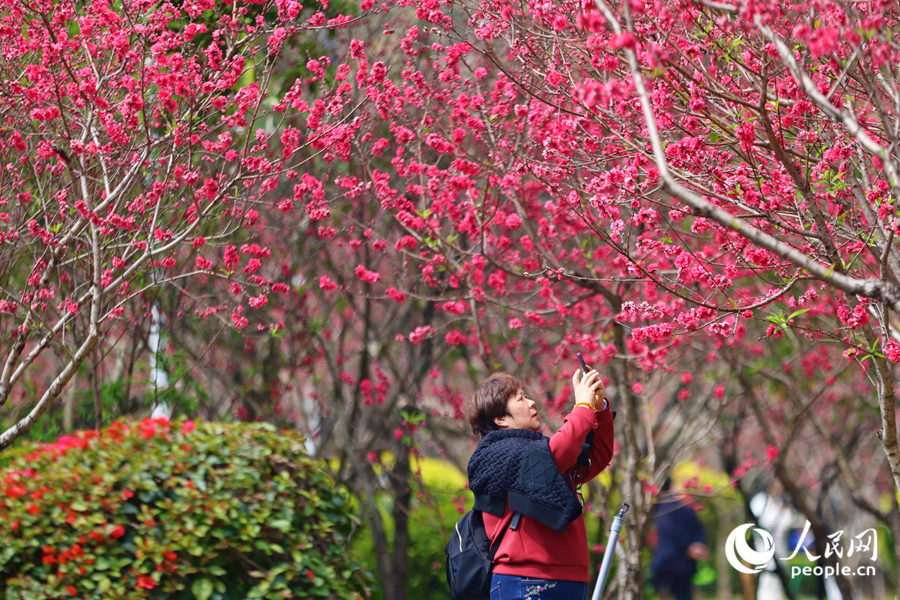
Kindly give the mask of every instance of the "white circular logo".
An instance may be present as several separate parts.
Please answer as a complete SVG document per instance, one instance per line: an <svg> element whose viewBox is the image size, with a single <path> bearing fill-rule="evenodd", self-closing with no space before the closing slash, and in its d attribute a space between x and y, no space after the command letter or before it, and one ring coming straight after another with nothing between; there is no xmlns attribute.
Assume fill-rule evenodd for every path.
<svg viewBox="0 0 900 600"><path fill-rule="evenodd" d="M729 535L726 541L726 556L729 563L738 571L749 574L760 572L766 564L773 558L775 550L772 536L765 530L757 528L753 529L762 539L766 549L760 552L750 547L746 539L746 531L754 526L751 522L735 528ZM738 558L756 567L754 569L748 568Z"/></svg>

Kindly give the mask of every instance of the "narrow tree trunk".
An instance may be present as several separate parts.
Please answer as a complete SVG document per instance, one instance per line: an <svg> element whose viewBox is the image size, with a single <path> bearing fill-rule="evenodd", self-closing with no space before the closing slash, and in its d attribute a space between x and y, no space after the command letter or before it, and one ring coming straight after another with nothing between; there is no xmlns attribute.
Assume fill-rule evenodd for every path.
<svg viewBox="0 0 900 600"><path fill-rule="evenodd" d="M734 571L728 562L726 555L724 551L719 551L715 548L711 548L710 553L715 556L717 577L716 582L716 600L731 600L732 596L731 583L731 573ZM721 511L719 522L719 529L718 536L719 546L722 546L721 542L727 534L733 530L738 524L733 507L729 503L729 506Z"/></svg>
<svg viewBox="0 0 900 600"><path fill-rule="evenodd" d="M407 445L400 443L398 451L397 461L393 471L393 488L394 504L392 513L394 524L394 538L391 574L391 580L385 583L385 600L407 600L408 556L410 543L409 526L409 514L412 494L410 484L410 449Z"/></svg>
<svg viewBox="0 0 900 600"><path fill-rule="evenodd" d="M900 447L898 447L897 426L893 371L886 358L876 353L873 357L873 363L875 367L875 377L882 427L877 436L881 442L890 468L896 491L900 492ZM870 348L880 347L881 341L870 324L863 328L863 334ZM858 303L855 298L848 297L848 305L853 309ZM882 314L887 322L887 310Z"/></svg>
<svg viewBox="0 0 900 600"><path fill-rule="evenodd" d="M891 493L891 507L888 515L891 529L894 555L895 559L900 560L900 534L897 533L900 532L900 505L898 505L897 494Z"/></svg>
<svg viewBox="0 0 900 600"><path fill-rule="evenodd" d="M376 477L351 448L345 455L350 463L351 476L351 485L354 495L361 500L362 515L373 540L373 548L379 580L386 586L391 579L391 566L389 545L382 517L376 502L376 487L373 483ZM350 438L349 425L345 420L341 420L340 426L345 440Z"/></svg>
<svg viewBox="0 0 900 600"><path fill-rule="evenodd" d="M150 377L153 387L153 395L154 399L151 417L156 418L171 418L172 411L166 402L158 402L158 395L169 387L169 378L164 363L160 358L165 351L166 344L163 332L163 316L155 302L151 308L151 324L150 333L148 337Z"/></svg>
<svg viewBox="0 0 900 600"><path fill-rule="evenodd" d="M365 517L366 523L372 536L374 554L376 559L378 574L387 595L387 589L391 580L391 566L389 545L382 521L374 497L374 491L371 486L367 486L367 490L361 494L357 490L356 495L362 499L364 504L363 510Z"/></svg>
<svg viewBox="0 0 900 600"><path fill-rule="evenodd" d="M621 489L623 501L631 507L623 526L624 542L621 549L616 556L620 559L618 580L619 584L618 596L619 600L637 600L643 598L643 568L640 557L640 551L643 545L641 534L648 515L650 504L644 502L643 486L638 478L638 469L643 461L637 442L636 431L640 424L636 401L629 384L630 378L627 361L615 361L611 370L614 383L618 392L617 409L616 437L620 440L620 460L624 462L624 471ZM624 331L617 323L614 327L614 342L621 357L627 355Z"/></svg>
<svg viewBox="0 0 900 600"><path fill-rule="evenodd" d="M100 380L100 364L102 357L102 352L95 349L94 353L96 358L91 371L90 378L94 402L95 416L95 428L98 432L102 430L103 424L103 407L102 394Z"/></svg>
<svg viewBox="0 0 900 600"><path fill-rule="evenodd" d="M64 411L63 416L63 430L67 433L71 433L73 429L74 425L75 396L74 391L74 386L67 386L63 391L62 395Z"/></svg>

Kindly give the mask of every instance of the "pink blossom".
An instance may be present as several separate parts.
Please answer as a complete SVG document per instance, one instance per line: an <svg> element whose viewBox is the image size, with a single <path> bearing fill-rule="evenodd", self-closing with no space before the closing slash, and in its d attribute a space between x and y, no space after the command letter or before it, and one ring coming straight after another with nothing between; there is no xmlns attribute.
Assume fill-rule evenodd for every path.
<svg viewBox="0 0 900 600"><path fill-rule="evenodd" d="M196 35L201 33L205 33L207 30L206 25L194 23L190 23L185 26L184 31L184 36L187 41L192 41Z"/></svg>
<svg viewBox="0 0 900 600"><path fill-rule="evenodd" d="M844 324L853 329L865 326L869 323L869 316L864 304L858 304L851 314L845 306L839 306L837 312L839 317Z"/></svg>
<svg viewBox="0 0 900 600"><path fill-rule="evenodd" d="M430 326L419 326L414 331L409 334L409 341L414 344L419 344L434 333L434 329Z"/></svg>
<svg viewBox="0 0 900 600"><path fill-rule="evenodd" d="M457 301L449 302L443 304L442 309L448 313L457 315L461 315L467 310L467 306L465 302L461 300Z"/></svg>
<svg viewBox="0 0 900 600"><path fill-rule="evenodd" d="M457 346L469 342L465 335L461 332L454 329L447 332L445 336L445 342L449 345L453 346Z"/></svg>
<svg viewBox="0 0 900 600"><path fill-rule="evenodd" d="M234 325L236 329L241 330L249 325L249 321L246 317L242 316L243 308L242 306L237 306L232 313L232 320Z"/></svg>
<svg viewBox="0 0 900 600"><path fill-rule="evenodd" d="M278 53L287 34L286 30L282 27L277 27L270 35L266 43L268 47L270 56Z"/></svg>
<svg viewBox="0 0 900 600"><path fill-rule="evenodd" d="M664 323L643 327L635 328L632 332L632 337L637 343L648 339L655 343L662 343L670 339L674 330L674 325L670 323Z"/></svg>
<svg viewBox="0 0 900 600"><path fill-rule="evenodd" d="M390 287L386 292L389 297L396 302L401 304L405 302L407 298L407 294L403 292L398 290L394 287Z"/></svg>
<svg viewBox="0 0 900 600"><path fill-rule="evenodd" d="M637 46L637 40L632 33L627 31L622 33L614 35L610 38L609 45L611 49L616 50L623 48L630 50L636 50Z"/></svg>
<svg viewBox="0 0 900 600"><path fill-rule="evenodd" d="M891 361L895 363L900 362L900 344L892 340L890 340L884 345L883 350L886 358Z"/></svg>
<svg viewBox="0 0 900 600"><path fill-rule="evenodd" d="M320 289L327 291L333 290L338 288L338 285L331 280L328 276L321 276L319 279L319 285Z"/></svg>
<svg viewBox="0 0 900 600"><path fill-rule="evenodd" d="M379 273L371 271L367 269L362 265L358 265L354 272L357 278L366 283L370 284L374 284L379 280L381 276Z"/></svg>
<svg viewBox="0 0 900 600"><path fill-rule="evenodd" d="M266 305L269 301L267 296L263 294L257 297L253 297L248 300L249 305L254 308L261 308Z"/></svg>

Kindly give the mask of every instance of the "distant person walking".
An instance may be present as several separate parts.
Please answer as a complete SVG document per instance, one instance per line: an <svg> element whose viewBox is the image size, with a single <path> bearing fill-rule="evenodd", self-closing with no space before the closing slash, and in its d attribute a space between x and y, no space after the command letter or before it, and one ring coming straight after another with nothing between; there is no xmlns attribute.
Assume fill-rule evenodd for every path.
<svg viewBox="0 0 900 600"><path fill-rule="evenodd" d="M684 504L675 496L666 496L653 508L653 518L657 535L651 566L652 581L658 590L668 592L677 600L691 600L693 591L692 578L696 571L698 561L706 560L709 556L705 531L694 510ZM661 489L662 494L668 494L671 487L671 479L667 478Z"/></svg>
<svg viewBox="0 0 900 600"><path fill-rule="evenodd" d="M576 403L560 429L549 439L540 432L542 425L534 404L514 377L505 373L496 373L480 384L473 395L468 417L473 433L481 439L469 463L468 472L470 487L475 496L475 510L481 510L486 531L492 543L503 535L495 554L490 600L585 600L590 579L588 546L582 507L577 491L581 484L593 478L606 467L613 454L613 418L599 374L593 369L584 375L579 368L572 377Z"/></svg>

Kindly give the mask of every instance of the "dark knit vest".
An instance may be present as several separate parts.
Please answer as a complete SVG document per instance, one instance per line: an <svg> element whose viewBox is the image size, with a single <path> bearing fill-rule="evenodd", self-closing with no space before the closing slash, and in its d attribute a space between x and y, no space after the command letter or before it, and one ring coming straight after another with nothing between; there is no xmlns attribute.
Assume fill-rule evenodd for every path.
<svg viewBox="0 0 900 600"><path fill-rule="evenodd" d="M482 439L469 461L468 472L470 488L475 496L474 509L502 517L507 503L512 510L523 514L559 531L564 531L567 525L579 517L583 509L566 476L559 471L551 452L548 438L537 432L523 429L491 431Z"/></svg>

